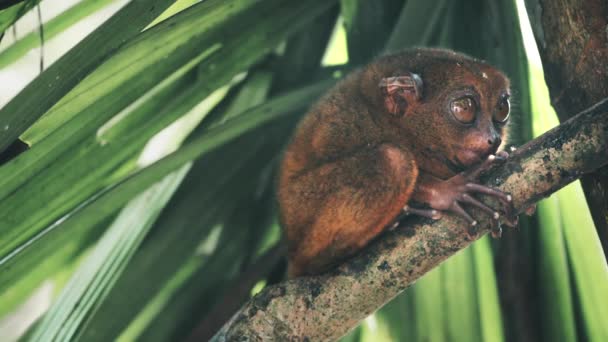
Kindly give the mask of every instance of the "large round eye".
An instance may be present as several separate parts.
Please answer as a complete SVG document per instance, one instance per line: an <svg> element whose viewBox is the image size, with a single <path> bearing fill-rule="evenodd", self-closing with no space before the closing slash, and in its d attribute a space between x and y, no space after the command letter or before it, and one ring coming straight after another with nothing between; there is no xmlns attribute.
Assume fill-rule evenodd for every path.
<svg viewBox="0 0 608 342"><path fill-rule="evenodd" d="M462 97L451 102L450 109L455 118L459 121L463 123L471 123L475 120L477 111L475 101L470 97Z"/></svg>
<svg viewBox="0 0 608 342"><path fill-rule="evenodd" d="M510 104L509 100L507 96L503 96L500 100L494 113L493 118L495 122L502 123L506 122L508 120L510 111Z"/></svg>

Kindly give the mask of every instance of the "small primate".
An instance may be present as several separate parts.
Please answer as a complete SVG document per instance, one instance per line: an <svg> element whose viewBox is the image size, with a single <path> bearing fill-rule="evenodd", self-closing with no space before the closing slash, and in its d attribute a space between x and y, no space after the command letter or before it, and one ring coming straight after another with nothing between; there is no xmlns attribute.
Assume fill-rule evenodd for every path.
<svg viewBox="0 0 608 342"><path fill-rule="evenodd" d="M449 50L420 48L381 57L342 80L308 112L298 126L286 150L281 166L278 190L280 218L287 239L290 277L315 274L325 271L364 247L372 239L395 223L402 214L413 214L439 220L445 212L455 213L474 226L478 222L465 211L467 206L479 208L493 217L497 225L500 214L512 219L510 194L475 183L476 178L493 163L508 156L507 152L497 152L504 138L510 110L509 78L489 64ZM504 205L501 213L476 199L473 194L485 194L496 198Z"/></svg>

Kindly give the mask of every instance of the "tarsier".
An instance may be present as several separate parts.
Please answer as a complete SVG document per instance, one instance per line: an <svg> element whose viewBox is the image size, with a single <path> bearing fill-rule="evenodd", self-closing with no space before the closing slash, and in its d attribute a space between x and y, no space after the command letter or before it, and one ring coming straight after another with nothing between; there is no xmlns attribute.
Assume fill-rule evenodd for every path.
<svg viewBox="0 0 608 342"><path fill-rule="evenodd" d="M515 223L510 194L476 183L477 177L494 163L509 156L505 151L497 152L505 136L505 127L509 118L509 80L503 73L486 63L452 51L437 49L414 49L380 58L342 80L304 116L286 150L281 166L278 189L280 217L287 239L290 277L315 274L325 271L361 249L380 233L393 225L404 212L439 220L447 211L456 214L473 226L478 223L467 211L467 207L476 207L492 216L496 223L500 218L511 224ZM496 197L501 203L500 212L474 198L475 193Z"/></svg>

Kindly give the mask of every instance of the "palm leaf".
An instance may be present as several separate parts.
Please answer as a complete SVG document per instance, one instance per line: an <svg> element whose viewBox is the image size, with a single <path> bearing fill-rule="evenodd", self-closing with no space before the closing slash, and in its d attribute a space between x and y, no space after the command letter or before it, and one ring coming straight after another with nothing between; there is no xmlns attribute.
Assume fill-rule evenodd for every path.
<svg viewBox="0 0 608 342"><path fill-rule="evenodd" d="M3 133L0 137L0 151L2 151L80 81L120 46L137 34L153 19L165 10L173 2L169 0L153 0L149 1L132 1L60 59L46 70L0 110L0 126L5 128ZM34 97L37 101L31 101ZM36 1L27 1L31 3Z"/></svg>
<svg viewBox="0 0 608 342"><path fill-rule="evenodd" d="M51 20L44 24L44 35L45 39L51 39L71 26L80 20L93 13L114 1L115 0L83 0ZM0 52L0 69L5 68L9 65L23 56L29 51L40 44L38 32L31 32L26 35L15 42L6 49Z"/></svg>
<svg viewBox="0 0 608 342"><path fill-rule="evenodd" d="M249 288L257 282L256 290L281 278L282 267L269 263L258 274L251 270L263 252L281 242L272 189L278 157L300 114L347 70L366 63L380 53L418 45L449 47L489 61L510 75L516 104L510 142L518 144L532 137L532 113L547 113L548 96L538 91L545 85L535 69L530 75L520 24L527 20L520 1L381 0L372 2L355 0L298 2L283 0L132 1L37 78L0 111L0 151L20 137L32 147L0 167L0 316L10 314L43 280L51 278L62 289L49 311L22 339L49 340L207 340L219 323L250 295ZM522 220L522 231L507 231L503 240L484 239L446 262L365 321L343 341L388 340L446 340L575 339L606 340L604 300L607 267L593 231L579 190L571 188L539 205L539 220ZM110 1L83 1L47 23L46 34L57 34ZM37 43L32 33L0 53L0 66L9 64ZM0 11L0 25L9 25L37 1L25 1ZM349 64L322 67L321 59ZM230 292L242 282L243 288Z"/></svg>
<svg viewBox="0 0 608 342"><path fill-rule="evenodd" d="M41 0L12 1L10 0L6 1L0 4L0 40L3 35L8 27L12 25L30 9L37 5Z"/></svg>

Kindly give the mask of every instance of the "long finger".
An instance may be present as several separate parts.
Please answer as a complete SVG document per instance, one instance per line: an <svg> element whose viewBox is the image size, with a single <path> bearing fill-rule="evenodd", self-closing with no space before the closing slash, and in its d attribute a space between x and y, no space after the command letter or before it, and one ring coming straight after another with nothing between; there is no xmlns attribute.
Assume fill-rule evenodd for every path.
<svg viewBox="0 0 608 342"><path fill-rule="evenodd" d="M477 179L478 176L483 172L490 168L495 162L497 158L495 155L491 154L480 164L476 166L468 171L465 171L465 176L468 180L472 180Z"/></svg>
<svg viewBox="0 0 608 342"><path fill-rule="evenodd" d="M467 203L476 207L491 215L495 221L500 217L500 214L495 210L471 196L465 193L461 196L462 202Z"/></svg>
<svg viewBox="0 0 608 342"><path fill-rule="evenodd" d="M482 185L474 183L467 183L465 186L468 191L479 193L495 197L499 199L503 200L507 202L512 202L512 197L511 195L497 189Z"/></svg>
<svg viewBox="0 0 608 342"><path fill-rule="evenodd" d="M477 221L472 218L457 202L454 202L450 208L450 210L459 216L463 218L469 222L471 226L475 226L477 225Z"/></svg>
<svg viewBox="0 0 608 342"><path fill-rule="evenodd" d="M466 172L465 177L470 180L477 179L478 176L492 167L496 163L504 162L509 156L508 152L504 151L499 151L495 154L490 154L481 164L471 170Z"/></svg>
<svg viewBox="0 0 608 342"><path fill-rule="evenodd" d="M406 214L412 214L429 218L436 220L440 219L442 216L441 212L437 210L433 209L423 209L411 208L411 207L407 205L403 207L403 213Z"/></svg>

